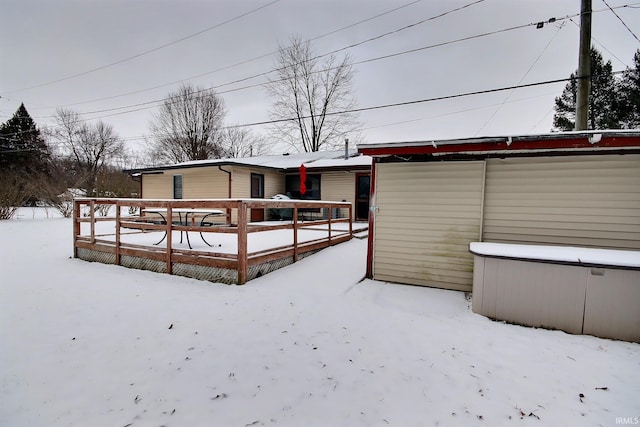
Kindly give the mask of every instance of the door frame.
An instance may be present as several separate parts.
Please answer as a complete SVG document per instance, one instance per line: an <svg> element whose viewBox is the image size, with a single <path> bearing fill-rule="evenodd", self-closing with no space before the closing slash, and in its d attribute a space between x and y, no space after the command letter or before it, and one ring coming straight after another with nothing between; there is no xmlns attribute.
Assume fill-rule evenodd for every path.
<svg viewBox="0 0 640 427"><path fill-rule="evenodd" d="M370 195L371 183L371 172L360 172L355 174L355 182L354 215L354 220L359 221L364 221L368 220L369 212ZM365 176L369 178L369 189L366 194L366 199L360 198L358 188L359 190L359 179ZM358 216L359 209L358 208L360 203L365 203L366 201L367 207L367 217L362 217Z"/></svg>

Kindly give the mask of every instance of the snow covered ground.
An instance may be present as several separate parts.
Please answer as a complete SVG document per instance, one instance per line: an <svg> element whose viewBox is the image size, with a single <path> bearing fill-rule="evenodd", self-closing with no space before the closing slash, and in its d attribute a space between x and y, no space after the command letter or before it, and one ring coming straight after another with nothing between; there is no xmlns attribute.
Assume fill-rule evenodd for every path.
<svg viewBox="0 0 640 427"><path fill-rule="evenodd" d="M327 249L300 262L240 286L229 286L72 259L72 221L29 208L20 210L18 219L0 222L0 426L407 426L594 425L610 426L637 423L640 412L640 345L503 324L472 313L463 293L361 280L365 269L366 241L358 239Z"/></svg>

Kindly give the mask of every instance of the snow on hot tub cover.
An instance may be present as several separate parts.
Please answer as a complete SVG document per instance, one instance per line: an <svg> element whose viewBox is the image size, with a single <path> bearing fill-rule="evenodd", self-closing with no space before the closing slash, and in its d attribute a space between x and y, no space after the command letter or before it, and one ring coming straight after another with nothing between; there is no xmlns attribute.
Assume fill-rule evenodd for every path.
<svg viewBox="0 0 640 427"><path fill-rule="evenodd" d="M576 264L581 265L613 266L631 268L640 268L640 251L635 251L589 248L575 247L530 245L478 242L471 242L468 250L475 255L493 257L530 260Z"/></svg>

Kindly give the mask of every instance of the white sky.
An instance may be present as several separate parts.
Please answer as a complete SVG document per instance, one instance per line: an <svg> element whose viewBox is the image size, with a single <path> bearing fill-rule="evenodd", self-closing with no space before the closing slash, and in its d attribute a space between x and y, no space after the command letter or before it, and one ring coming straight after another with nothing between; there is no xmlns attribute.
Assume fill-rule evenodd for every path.
<svg viewBox="0 0 640 427"><path fill-rule="evenodd" d="M232 84L227 83L268 72L274 68L274 55L269 56L294 33L311 39L402 6L406 7L313 41L317 54L323 54L399 29L471 3L475 0L350 0L220 0L216 1L122 0L104 1L92 0L5 0L0 7L3 17L0 32L0 120L7 121L22 101L40 126L49 123L56 106L74 109L88 119L99 118L112 125L132 149L142 146L156 103L137 105L162 99L183 81L206 87L216 87L226 101L228 124L244 124L269 120L270 100L260 85L266 81L265 75ZM572 21L559 19L579 13L580 0L485 0L464 9L346 50L355 63L373 58L555 18L561 20L540 29L530 26L448 45L355 65L355 92L359 107L370 107L565 78L577 68L578 30L579 16ZM364 143L511 134L544 133L551 129L553 98L561 93L564 83L362 112ZM593 43L613 65L615 71L629 66L639 43L601 0L593 0ZM611 7L630 5L615 11L631 30L640 37L640 0L606 0ZM130 60L121 61L200 32L202 33ZM265 126L251 127L258 134L265 133ZM115 63L98 71L86 72Z"/></svg>

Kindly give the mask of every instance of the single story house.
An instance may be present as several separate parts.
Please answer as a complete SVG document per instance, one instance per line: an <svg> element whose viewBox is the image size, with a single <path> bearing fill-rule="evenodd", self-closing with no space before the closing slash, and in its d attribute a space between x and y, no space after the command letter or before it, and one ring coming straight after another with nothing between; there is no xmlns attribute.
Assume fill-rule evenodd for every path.
<svg viewBox="0 0 640 427"><path fill-rule="evenodd" d="M352 202L354 220L366 221L368 216L371 157L359 154L356 150L346 150L276 155L266 155L243 158L216 159L186 162L172 165L134 169L124 171L140 181L142 199L175 199L272 198L278 195L284 195L294 199L338 201ZM252 221L274 219L278 212L266 212L262 209L252 209L250 213ZM306 173L306 193L300 194L300 165L304 165ZM345 211L337 215L349 215Z"/></svg>
<svg viewBox="0 0 640 427"><path fill-rule="evenodd" d="M471 292L473 277L473 257L469 250L470 242L490 242L591 247L640 251L640 130L554 133L550 134L371 144L358 145L359 153L373 157L367 276L380 280Z"/></svg>

